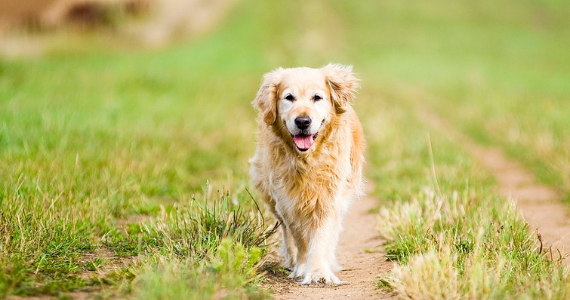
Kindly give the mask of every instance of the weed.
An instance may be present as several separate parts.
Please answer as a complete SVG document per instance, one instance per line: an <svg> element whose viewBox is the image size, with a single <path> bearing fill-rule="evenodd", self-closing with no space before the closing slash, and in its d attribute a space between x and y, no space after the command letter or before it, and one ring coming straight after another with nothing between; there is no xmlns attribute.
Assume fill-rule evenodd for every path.
<svg viewBox="0 0 570 300"><path fill-rule="evenodd" d="M145 264L133 284L138 287L134 295L134 299L174 299L178 298L193 299L209 299L219 297L227 299L258 299L265 298L266 294L250 284L256 277L256 270L262 254L261 249L254 247L247 250L241 243L228 239L223 239L218 249L207 259L207 263L198 264L198 269L195 263L187 259L180 260L161 257L156 261Z"/></svg>

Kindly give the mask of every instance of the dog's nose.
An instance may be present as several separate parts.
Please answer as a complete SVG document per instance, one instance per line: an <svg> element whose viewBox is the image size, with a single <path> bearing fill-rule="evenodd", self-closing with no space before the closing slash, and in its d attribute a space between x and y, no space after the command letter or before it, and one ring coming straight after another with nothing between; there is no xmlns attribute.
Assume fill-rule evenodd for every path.
<svg viewBox="0 0 570 300"><path fill-rule="evenodd" d="M308 116L300 116L295 119L295 123L298 128L302 130L309 128L309 125L310 127L312 121L310 117Z"/></svg>

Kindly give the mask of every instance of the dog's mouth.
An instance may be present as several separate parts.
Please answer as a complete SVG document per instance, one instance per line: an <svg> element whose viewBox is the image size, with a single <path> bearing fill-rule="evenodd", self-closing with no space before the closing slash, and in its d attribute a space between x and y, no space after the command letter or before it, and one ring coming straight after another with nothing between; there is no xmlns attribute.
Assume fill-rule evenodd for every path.
<svg viewBox="0 0 570 300"><path fill-rule="evenodd" d="M296 135L291 135L295 144L298 149L302 152L309 150L310 148L313 144L318 135L318 131L317 133L310 135L312 134L303 134L303 133Z"/></svg>

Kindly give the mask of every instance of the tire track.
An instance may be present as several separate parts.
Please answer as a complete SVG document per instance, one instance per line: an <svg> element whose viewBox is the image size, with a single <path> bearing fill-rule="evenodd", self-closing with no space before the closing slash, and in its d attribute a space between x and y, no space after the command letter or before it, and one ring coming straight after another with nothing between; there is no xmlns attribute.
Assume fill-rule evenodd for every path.
<svg viewBox="0 0 570 300"><path fill-rule="evenodd" d="M543 250L551 247L554 251L558 250L566 258L570 250L570 212L567 206L562 203L562 195L552 187L538 183L534 175L519 163L506 157L500 149L481 146L464 135L437 116L424 108L419 115L421 120L435 129L448 135L463 145L472 155L478 161L489 170L498 182L498 194L515 201L517 208L521 211L531 230L536 231L539 239L543 245ZM554 254L555 259L559 256Z"/></svg>

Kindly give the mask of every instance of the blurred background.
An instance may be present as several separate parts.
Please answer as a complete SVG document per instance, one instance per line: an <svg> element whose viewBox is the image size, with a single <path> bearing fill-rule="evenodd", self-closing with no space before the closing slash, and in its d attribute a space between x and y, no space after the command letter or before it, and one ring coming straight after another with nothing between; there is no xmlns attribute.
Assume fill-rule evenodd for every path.
<svg viewBox="0 0 570 300"><path fill-rule="evenodd" d="M146 131L160 135L169 132L188 133L185 140L199 139L207 148L224 149L212 145L216 136L229 135L251 146L255 111L249 106L263 73L280 66L289 67L302 65L316 67L332 62L351 64L362 81L362 91L356 106L373 108L362 112L362 117L370 122L367 134L374 136L383 132L373 111L387 105L398 105L416 110L430 110L479 142L500 147L524 163L544 181L570 192L570 123L570 20L570 5L560 0L490 1L439 1L430 3L421 1L369 0L356 2L315 0L278 3L255 0L160 0L0 0L0 97L6 134L15 135L14 127L21 131L21 140L28 140L31 132L55 130L45 124L48 119L65 120L62 134L71 134L68 129L105 132L111 140L118 133ZM223 121L234 116L237 111L248 117L239 120L243 131L226 127ZM214 163L208 169L219 170ZM216 126L223 129L211 133ZM235 151L251 152L250 148Z"/></svg>
<svg viewBox="0 0 570 300"><path fill-rule="evenodd" d="M60 130L53 138L56 144L59 135L71 135L70 140L82 139L75 131L83 132L88 136L102 131L107 141L133 135L177 135L212 159L209 164L186 168L182 173L191 174L196 184L221 174L245 175L247 166L235 158L250 155L253 145L254 112L250 104L263 74L277 67L311 66L316 67L332 62L351 64L362 81L362 91L356 104L367 124L368 136L381 138L387 125L374 112L392 105L416 111L431 111L479 142L501 148L533 170L541 180L556 186L566 193L570 192L570 51L570 5L561 0L491 1L439 1L431 3L418 1L370 0L356 2L315 0L278 3L255 0L48 0L0 0L0 100L5 136L19 136L16 140L42 145L41 140L32 141L30 137ZM249 146L227 152L219 143L229 146L234 142ZM235 118L237 112L245 117L236 121L240 126L230 126L223 121ZM217 154L227 158L225 167L220 166ZM4 142L18 150L22 144ZM125 147L119 143L109 149Z"/></svg>
<svg viewBox="0 0 570 300"><path fill-rule="evenodd" d="M0 4L0 52L8 56L14 56L46 53L47 49L58 47L68 48L77 47L77 35L109 35L118 39L113 43L119 43L119 39L132 45L157 46L163 46L177 38L182 38L201 33L216 24L232 6L235 0L206 1L202 0L163 0L159 1L141 0L27 0L20 1L3 0Z"/></svg>

